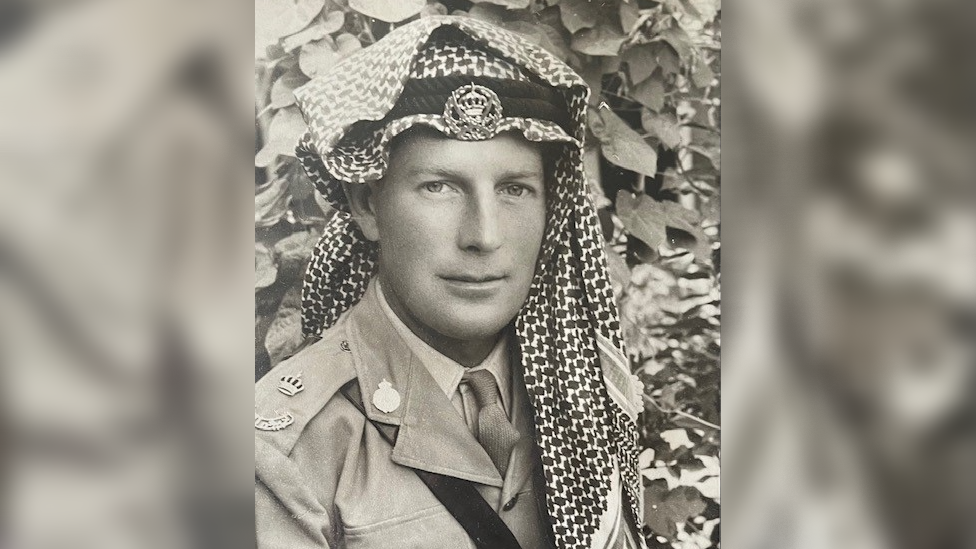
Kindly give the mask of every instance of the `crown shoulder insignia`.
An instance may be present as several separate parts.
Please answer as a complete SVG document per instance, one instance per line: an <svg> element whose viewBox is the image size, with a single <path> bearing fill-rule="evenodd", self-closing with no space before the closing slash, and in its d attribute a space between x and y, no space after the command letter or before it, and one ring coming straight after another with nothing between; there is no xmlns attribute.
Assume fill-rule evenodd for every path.
<svg viewBox="0 0 976 549"><path fill-rule="evenodd" d="M493 137L496 133L497 124L502 119L502 105L498 96L492 89L472 83L457 88L449 97L446 103L443 116L445 122L456 138L462 140L484 140Z"/></svg>
<svg viewBox="0 0 976 549"><path fill-rule="evenodd" d="M281 377L278 387L278 391L287 396L291 397L304 390L304 385L301 378L302 374L298 373L297 375L286 375Z"/></svg>

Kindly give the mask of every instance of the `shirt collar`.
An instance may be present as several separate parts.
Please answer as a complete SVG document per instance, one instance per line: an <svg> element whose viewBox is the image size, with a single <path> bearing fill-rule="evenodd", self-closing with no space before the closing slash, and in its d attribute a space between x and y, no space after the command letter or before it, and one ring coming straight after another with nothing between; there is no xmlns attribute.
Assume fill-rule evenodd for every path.
<svg viewBox="0 0 976 549"><path fill-rule="evenodd" d="M459 386L463 375L468 371L487 370L493 375L498 386L504 408L511 410L511 370L510 357L508 351L508 337L506 332L481 364L468 369L442 354L422 340L407 327L392 309L386 299L377 277L373 282L375 292L382 309L407 346L425 366L437 384L449 398L453 397Z"/></svg>

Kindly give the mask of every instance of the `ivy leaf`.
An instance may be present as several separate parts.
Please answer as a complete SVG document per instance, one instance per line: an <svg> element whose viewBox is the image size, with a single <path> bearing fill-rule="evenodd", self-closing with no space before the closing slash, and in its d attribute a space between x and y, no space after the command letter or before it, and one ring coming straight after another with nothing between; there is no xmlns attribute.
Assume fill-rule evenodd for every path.
<svg viewBox="0 0 976 549"><path fill-rule="evenodd" d="M362 48L362 45L360 41L355 35L344 33L336 37L335 41L337 50L340 58L345 57L354 52Z"/></svg>
<svg viewBox="0 0 976 549"><path fill-rule="evenodd" d="M605 252L607 256L609 276L615 297L619 298L628 284L630 279L630 270L627 266L626 261L608 245L605 244Z"/></svg>
<svg viewBox="0 0 976 549"><path fill-rule="evenodd" d="M601 4L587 0L563 0L559 3L559 7L562 23L571 33L575 33L581 30L595 27L602 17L602 8Z"/></svg>
<svg viewBox="0 0 976 549"><path fill-rule="evenodd" d="M531 0L472 0L473 3L488 3L502 6L508 9L527 9L531 3Z"/></svg>
<svg viewBox="0 0 976 549"><path fill-rule="evenodd" d="M289 272L302 272L305 262L311 257L312 251L317 241L317 235L307 231L298 231L277 242L274 247L274 251L278 255L281 268Z"/></svg>
<svg viewBox="0 0 976 549"><path fill-rule="evenodd" d="M677 524L698 516L705 511L706 505L702 500L699 493L693 488L685 486L678 487L670 492L664 483L656 480L646 487L644 492L645 504L645 520L647 524L656 534L661 535L673 540L678 534Z"/></svg>
<svg viewBox="0 0 976 549"><path fill-rule="evenodd" d="M499 23L501 27L523 34L564 61L571 60L576 57L569 47L569 34L565 30L561 22L558 8L554 7L543 10L530 19Z"/></svg>
<svg viewBox="0 0 976 549"><path fill-rule="evenodd" d="M426 4L425 0L349 0L349 7L362 14L388 23L397 23L416 15L422 11Z"/></svg>
<svg viewBox="0 0 976 549"><path fill-rule="evenodd" d="M642 44L630 48L624 51L621 56L621 62L628 64L630 79L633 84L638 84L649 78L658 66L655 52L656 44Z"/></svg>
<svg viewBox="0 0 976 549"><path fill-rule="evenodd" d="M721 155L719 146L689 146L689 150L705 158L715 170L720 170L720 157Z"/></svg>
<svg viewBox="0 0 976 549"><path fill-rule="evenodd" d="M688 436L687 430L683 429L672 429L660 433L660 437L669 445L672 451L676 450L683 447L694 448L694 445L691 441Z"/></svg>
<svg viewBox="0 0 976 549"><path fill-rule="evenodd" d="M309 43L302 46L299 56L299 65L302 72L311 78L323 73L333 66L339 57L330 39L325 39Z"/></svg>
<svg viewBox="0 0 976 549"><path fill-rule="evenodd" d="M276 315L269 328L265 338L265 346L271 358L271 363L276 364L292 353L299 347L303 340L301 328L301 314L298 308L282 307Z"/></svg>
<svg viewBox="0 0 976 549"><path fill-rule="evenodd" d="M598 109L590 109L590 126L594 134L601 143L603 153L606 159L617 166L639 173L653 177L657 170L657 155L656 150L647 144L642 137L607 107L602 107Z"/></svg>
<svg viewBox="0 0 976 549"><path fill-rule="evenodd" d="M267 48L276 44L281 38L298 32L305 28L322 10L325 4L325 0L255 0L255 56L258 60L267 58Z"/></svg>
<svg viewBox="0 0 976 549"><path fill-rule="evenodd" d="M691 75L694 85L698 88L705 88L711 84L715 76L713 71L708 63L700 59Z"/></svg>
<svg viewBox="0 0 976 549"><path fill-rule="evenodd" d="M661 32L657 39L661 40L673 47L679 58L682 63L690 63L694 55L690 37L683 29L672 27Z"/></svg>
<svg viewBox="0 0 976 549"><path fill-rule="evenodd" d="M687 13L697 18L702 23L709 23L715 20L720 8L720 0L681 0L681 3Z"/></svg>
<svg viewBox="0 0 976 549"><path fill-rule="evenodd" d="M504 22L505 16L505 11L502 7L492 4L477 4L472 7L467 14L467 16L497 25L501 26Z"/></svg>
<svg viewBox="0 0 976 549"><path fill-rule="evenodd" d="M587 28L574 35L572 42L572 48L580 53L597 56L616 56L627 37L616 25L605 22L593 28Z"/></svg>
<svg viewBox="0 0 976 549"><path fill-rule="evenodd" d="M287 107L276 112L269 126L267 139L264 147L257 154L255 158L255 165L259 167L266 167L272 163L278 155L295 156L294 150L306 129L306 125L297 107Z"/></svg>
<svg viewBox="0 0 976 549"><path fill-rule="evenodd" d="M664 243L666 238L666 229L658 209L653 206L654 200L645 195L636 196L622 189L618 194L616 200L617 214L627 231L649 247L655 249Z"/></svg>
<svg viewBox="0 0 976 549"><path fill-rule="evenodd" d="M270 105L272 108L279 109L295 104L296 99L293 93L295 89L307 82L309 80L304 75L296 71L289 71L282 75L273 83L270 94Z"/></svg>
<svg viewBox="0 0 976 549"><path fill-rule="evenodd" d="M261 243L255 243L255 289L259 289L267 287L274 283L277 277L278 269L271 251L267 246Z"/></svg>
<svg viewBox="0 0 976 549"><path fill-rule="evenodd" d="M662 209L661 214L667 227L678 230L688 236L683 238L679 235L668 234L669 241L673 247L681 247L689 250L699 259L703 261L709 261L711 254L710 242L700 226L700 216L697 212L684 207L675 202L669 201L659 202Z"/></svg>
<svg viewBox="0 0 976 549"><path fill-rule="evenodd" d="M662 176L662 181L661 190L668 190L677 191L684 185L685 180L681 177L672 169L668 167Z"/></svg>
<svg viewBox="0 0 976 549"><path fill-rule="evenodd" d="M632 33L640 22L640 14L638 6L626 1L620 4L619 11L621 24L623 31L627 34Z"/></svg>
<svg viewBox="0 0 976 549"><path fill-rule="evenodd" d="M673 246L689 249L698 258L704 261L710 259L710 241L699 226L699 214L672 201L658 201L647 195L635 196L628 192L621 190L617 196L617 213L630 233L652 248L656 248L668 240ZM682 240L667 229L675 229L687 235L687 239Z"/></svg>
<svg viewBox="0 0 976 549"><path fill-rule="evenodd" d="M666 43L659 42L655 51L657 63L661 68L663 76L678 74L681 72L681 61L677 52L673 47Z"/></svg>
<svg viewBox="0 0 976 549"><path fill-rule="evenodd" d="M299 32L284 38L282 42L282 46L286 52L291 52L307 43L321 39L332 33L336 32L341 29L345 21L344 13L340 11L328 12L324 19L320 18L314 21L310 26Z"/></svg>
<svg viewBox="0 0 976 549"><path fill-rule="evenodd" d="M287 178L281 177L272 180L258 190L255 196L255 226L262 228L272 226L279 222L286 213L290 202L289 185Z"/></svg>
<svg viewBox="0 0 976 549"><path fill-rule="evenodd" d="M566 46L565 42L558 32L547 32L547 26L542 24L532 23L524 21L512 21L499 24L499 26L511 31L518 33L533 43L544 48L562 60L566 60L570 56L570 51Z"/></svg>
<svg viewBox="0 0 976 549"><path fill-rule="evenodd" d="M642 127L652 135L657 136L664 145L669 149L673 149L683 144L683 138L681 132L681 126L674 114L668 113L664 113L658 114L651 111L642 111Z"/></svg>
<svg viewBox="0 0 976 549"><path fill-rule="evenodd" d="M665 87L660 71L655 71L651 76L636 86L632 91L632 97L645 106L653 111L658 112L664 107L665 101Z"/></svg>
<svg viewBox="0 0 976 549"><path fill-rule="evenodd" d="M447 7L443 4L439 2L434 2L426 5L422 10L420 14L421 18L433 16L438 16L447 15L449 12Z"/></svg>

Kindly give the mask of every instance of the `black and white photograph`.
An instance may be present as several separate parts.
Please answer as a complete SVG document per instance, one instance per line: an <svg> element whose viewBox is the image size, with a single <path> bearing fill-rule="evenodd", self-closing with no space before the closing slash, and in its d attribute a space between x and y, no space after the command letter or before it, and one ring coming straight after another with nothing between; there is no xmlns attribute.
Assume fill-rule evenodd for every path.
<svg viewBox="0 0 976 549"><path fill-rule="evenodd" d="M256 205L256 288L255 512L258 547L550 548L716 547L719 521L719 2L544 1L464 2L352 2L259 1L256 34L259 145Z"/></svg>
<svg viewBox="0 0 976 549"><path fill-rule="evenodd" d="M531 549L973 549L976 544L976 323L976 3L966 0L259 0L0 0L0 547L15 549Z"/></svg>

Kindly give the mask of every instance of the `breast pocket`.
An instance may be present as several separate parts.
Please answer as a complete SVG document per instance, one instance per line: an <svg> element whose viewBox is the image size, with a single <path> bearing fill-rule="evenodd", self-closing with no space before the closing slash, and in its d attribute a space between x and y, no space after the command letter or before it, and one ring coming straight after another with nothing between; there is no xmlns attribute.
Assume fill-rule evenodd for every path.
<svg viewBox="0 0 976 549"><path fill-rule="evenodd" d="M373 524L362 526L347 525L344 530L345 545L349 549L436 549L475 548L470 539L454 518L442 505L426 509Z"/></svg>

